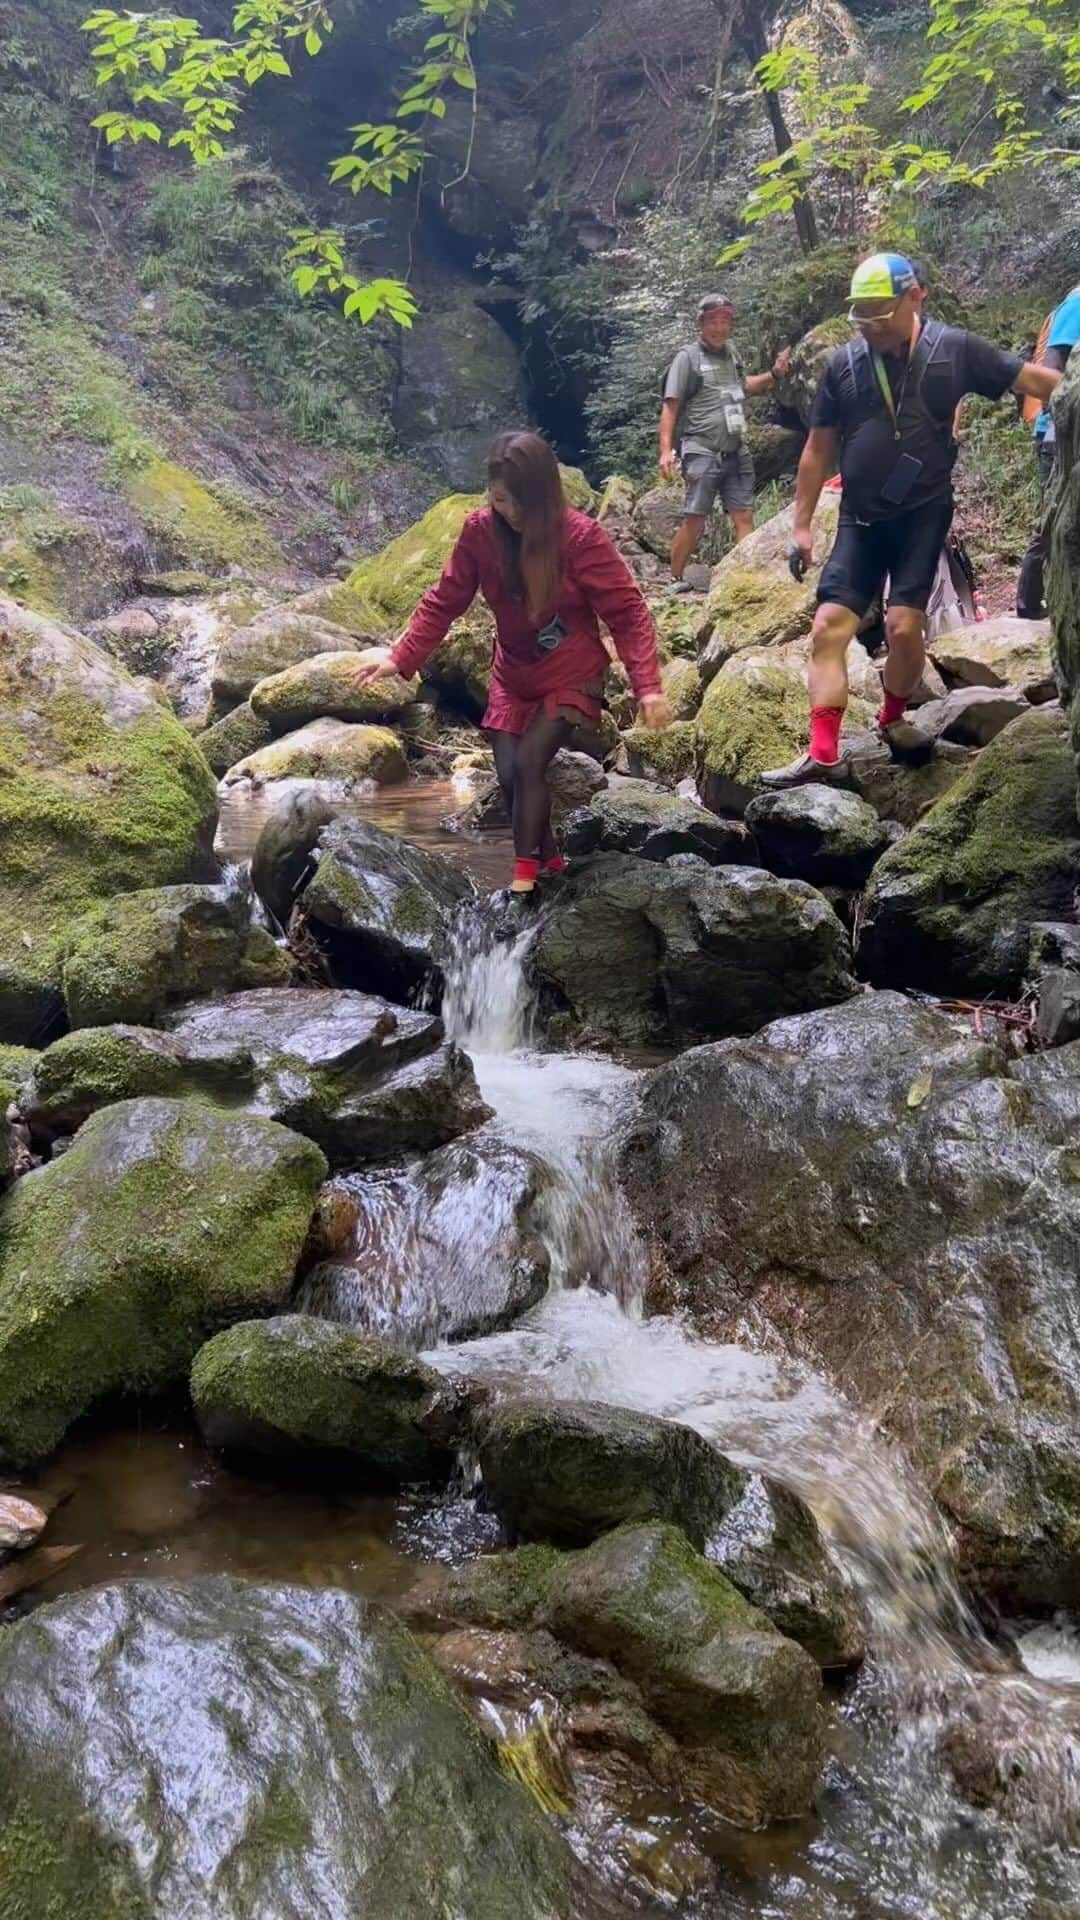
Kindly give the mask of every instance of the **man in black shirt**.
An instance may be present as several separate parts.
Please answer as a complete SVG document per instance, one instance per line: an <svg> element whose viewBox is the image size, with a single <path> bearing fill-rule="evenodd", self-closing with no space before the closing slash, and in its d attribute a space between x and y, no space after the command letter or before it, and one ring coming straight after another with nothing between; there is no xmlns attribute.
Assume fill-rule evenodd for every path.
<svg viewBox="0 0 1080 1920"><path fill-rule="evenodd" d="M843 494L837 541L821 576L812 638L809 751L791 765L762 774L762 785L777 788L833 778L842 767L838 737L848 697L846 650L887 575L892 583L886 622L887 654L879 729L892 746L915 745L920 736L902 723L906 703L923 674L925 613L939 558L953 515L954 417L959 400L970 393L997 399L1009 390L1049 399L1061 375L1028 362L967 331L921 320L922 293L913 267L903 255L875 255L857 269L851 286L853 342L833 353L822 379L797 480L793 542L803 566L812 560L811 524L822 489L840 461Z"/></svg>

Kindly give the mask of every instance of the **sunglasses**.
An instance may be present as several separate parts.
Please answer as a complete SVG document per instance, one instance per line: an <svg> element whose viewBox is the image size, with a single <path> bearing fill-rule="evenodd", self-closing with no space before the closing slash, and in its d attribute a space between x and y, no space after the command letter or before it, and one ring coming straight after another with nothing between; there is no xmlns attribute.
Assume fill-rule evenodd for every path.
<svg viewBox="0 0 1080 1920"><path fill-rule="evenodd" d="M849 324L858 329L872 328L887 325L895 316L899 308L899 301L885 313L873 315L860 315L854 306L849 311L847 316Z"/></svg>

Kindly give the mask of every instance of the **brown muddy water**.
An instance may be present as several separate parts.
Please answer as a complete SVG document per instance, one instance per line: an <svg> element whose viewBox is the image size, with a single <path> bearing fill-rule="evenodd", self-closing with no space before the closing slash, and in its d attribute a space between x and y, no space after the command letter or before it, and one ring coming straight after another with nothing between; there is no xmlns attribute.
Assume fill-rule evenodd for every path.
<svg viewBox="0 0 1080 1920"><path fill-rule="evenodd" d="M614 1172L611 1141L637 1081L631 1066L585 1055L544 1053L533 1041L524 965L528 931L515 944L485 947L472 932L449 967L447 1030L471 1053L494 1133L544 1158L553 1175L543 1228L554 1278L547 1298L508 1332L426 1352L432 1365L481 1375L496 1389L599 1400L687 1422L742 1465L771 1473L807 1499L867 1607L871 1653L861 1673L833 1696L831 1753L813 1818L755 1836L717 1827L691 1809L621 1798L610 1782L583 1777L565 1827L625 1915L665 1912L691 1920L1077 1920L1080 1915L1080 1640L1069 1619L989 1640L963 1603L945 1530L902 1458L822 1379L746 1347L708 1343L674 1319L645 1316L643 1262ZM428 1559L458 1559L498 1548L498 1531L466 1484L442 1498L382 1498L317 1475L307 1484L252 1476L208 1455L186 1421L133 1412L79 1433L33 1483L59 1501L44 1540L81 1548L48 1582L11 1603L21 1612L60 1592L122 1577L186 1577L206 1572L347 1588L393 1606ZM464 841L439 826L453 793L442 781L347 803L382 826L462 862L482 887L506 879L506 844ZM945 1758L950 1733L975 1726L985 1732L1007 1780L995 1806L975 1808L960 1795ZM228 860L245 860L270 803L267 793L235 792L226 799L219 846ZM385 1304L387 1330L422 1324L421 1273L412 1281L408 1246L387 1246L396 1292ZM513 1735L545 1706L485 1697L482 1682L473 1702L485 1726ZM456 1259L469 1243L471 1202L464 1192L451 1230Z"/></svg>

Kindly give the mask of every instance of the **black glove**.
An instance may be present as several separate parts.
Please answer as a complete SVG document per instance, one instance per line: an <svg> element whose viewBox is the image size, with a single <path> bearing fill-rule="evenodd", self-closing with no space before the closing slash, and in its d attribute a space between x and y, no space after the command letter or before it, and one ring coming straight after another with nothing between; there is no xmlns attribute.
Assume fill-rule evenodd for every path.
<svg viewBox="0 0 1080 1920"><path fill-rule="evenodd" d="M803 552L795 542L791 540L787 547L787 559L790 573L795 581L801 583L805 577L807 569L807 563Z"/></svg>

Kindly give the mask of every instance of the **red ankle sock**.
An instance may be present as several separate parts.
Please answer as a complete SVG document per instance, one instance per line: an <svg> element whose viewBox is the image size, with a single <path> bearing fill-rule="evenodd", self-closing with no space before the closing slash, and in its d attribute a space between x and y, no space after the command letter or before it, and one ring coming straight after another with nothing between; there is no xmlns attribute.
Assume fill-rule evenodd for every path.
<svg viewBox="0 0 1080 1920"><path fill-rule="evenodd" d="M513 882L534 884L538 876L540 865L539 859L535 857L516 857L514 861L513 874Z"/></svg>
<svg viewBox="0 0 1080 1920"><path fill-rule="evenodd" d="M540 871L546 875L558 875L567 871L567 861L560 853L558 853L541 863Z"/></svg>
<svg viewBox="0 0 1080 1920"><path fill-rule="evenodd" d="M905 696L901 696L890 691L887 687L883 687L883 701L877 717L879 726L884 728L892 725L902 718L906 710L907 701Z"/></svg>
<svg viewBox="0 0 1080 1920"><path fill-rule="evenodd" d="M839 738L844 709L839 707L812 707L810 714L810 733L809 758L823 764L833 764L839 759Z"/></svg>

